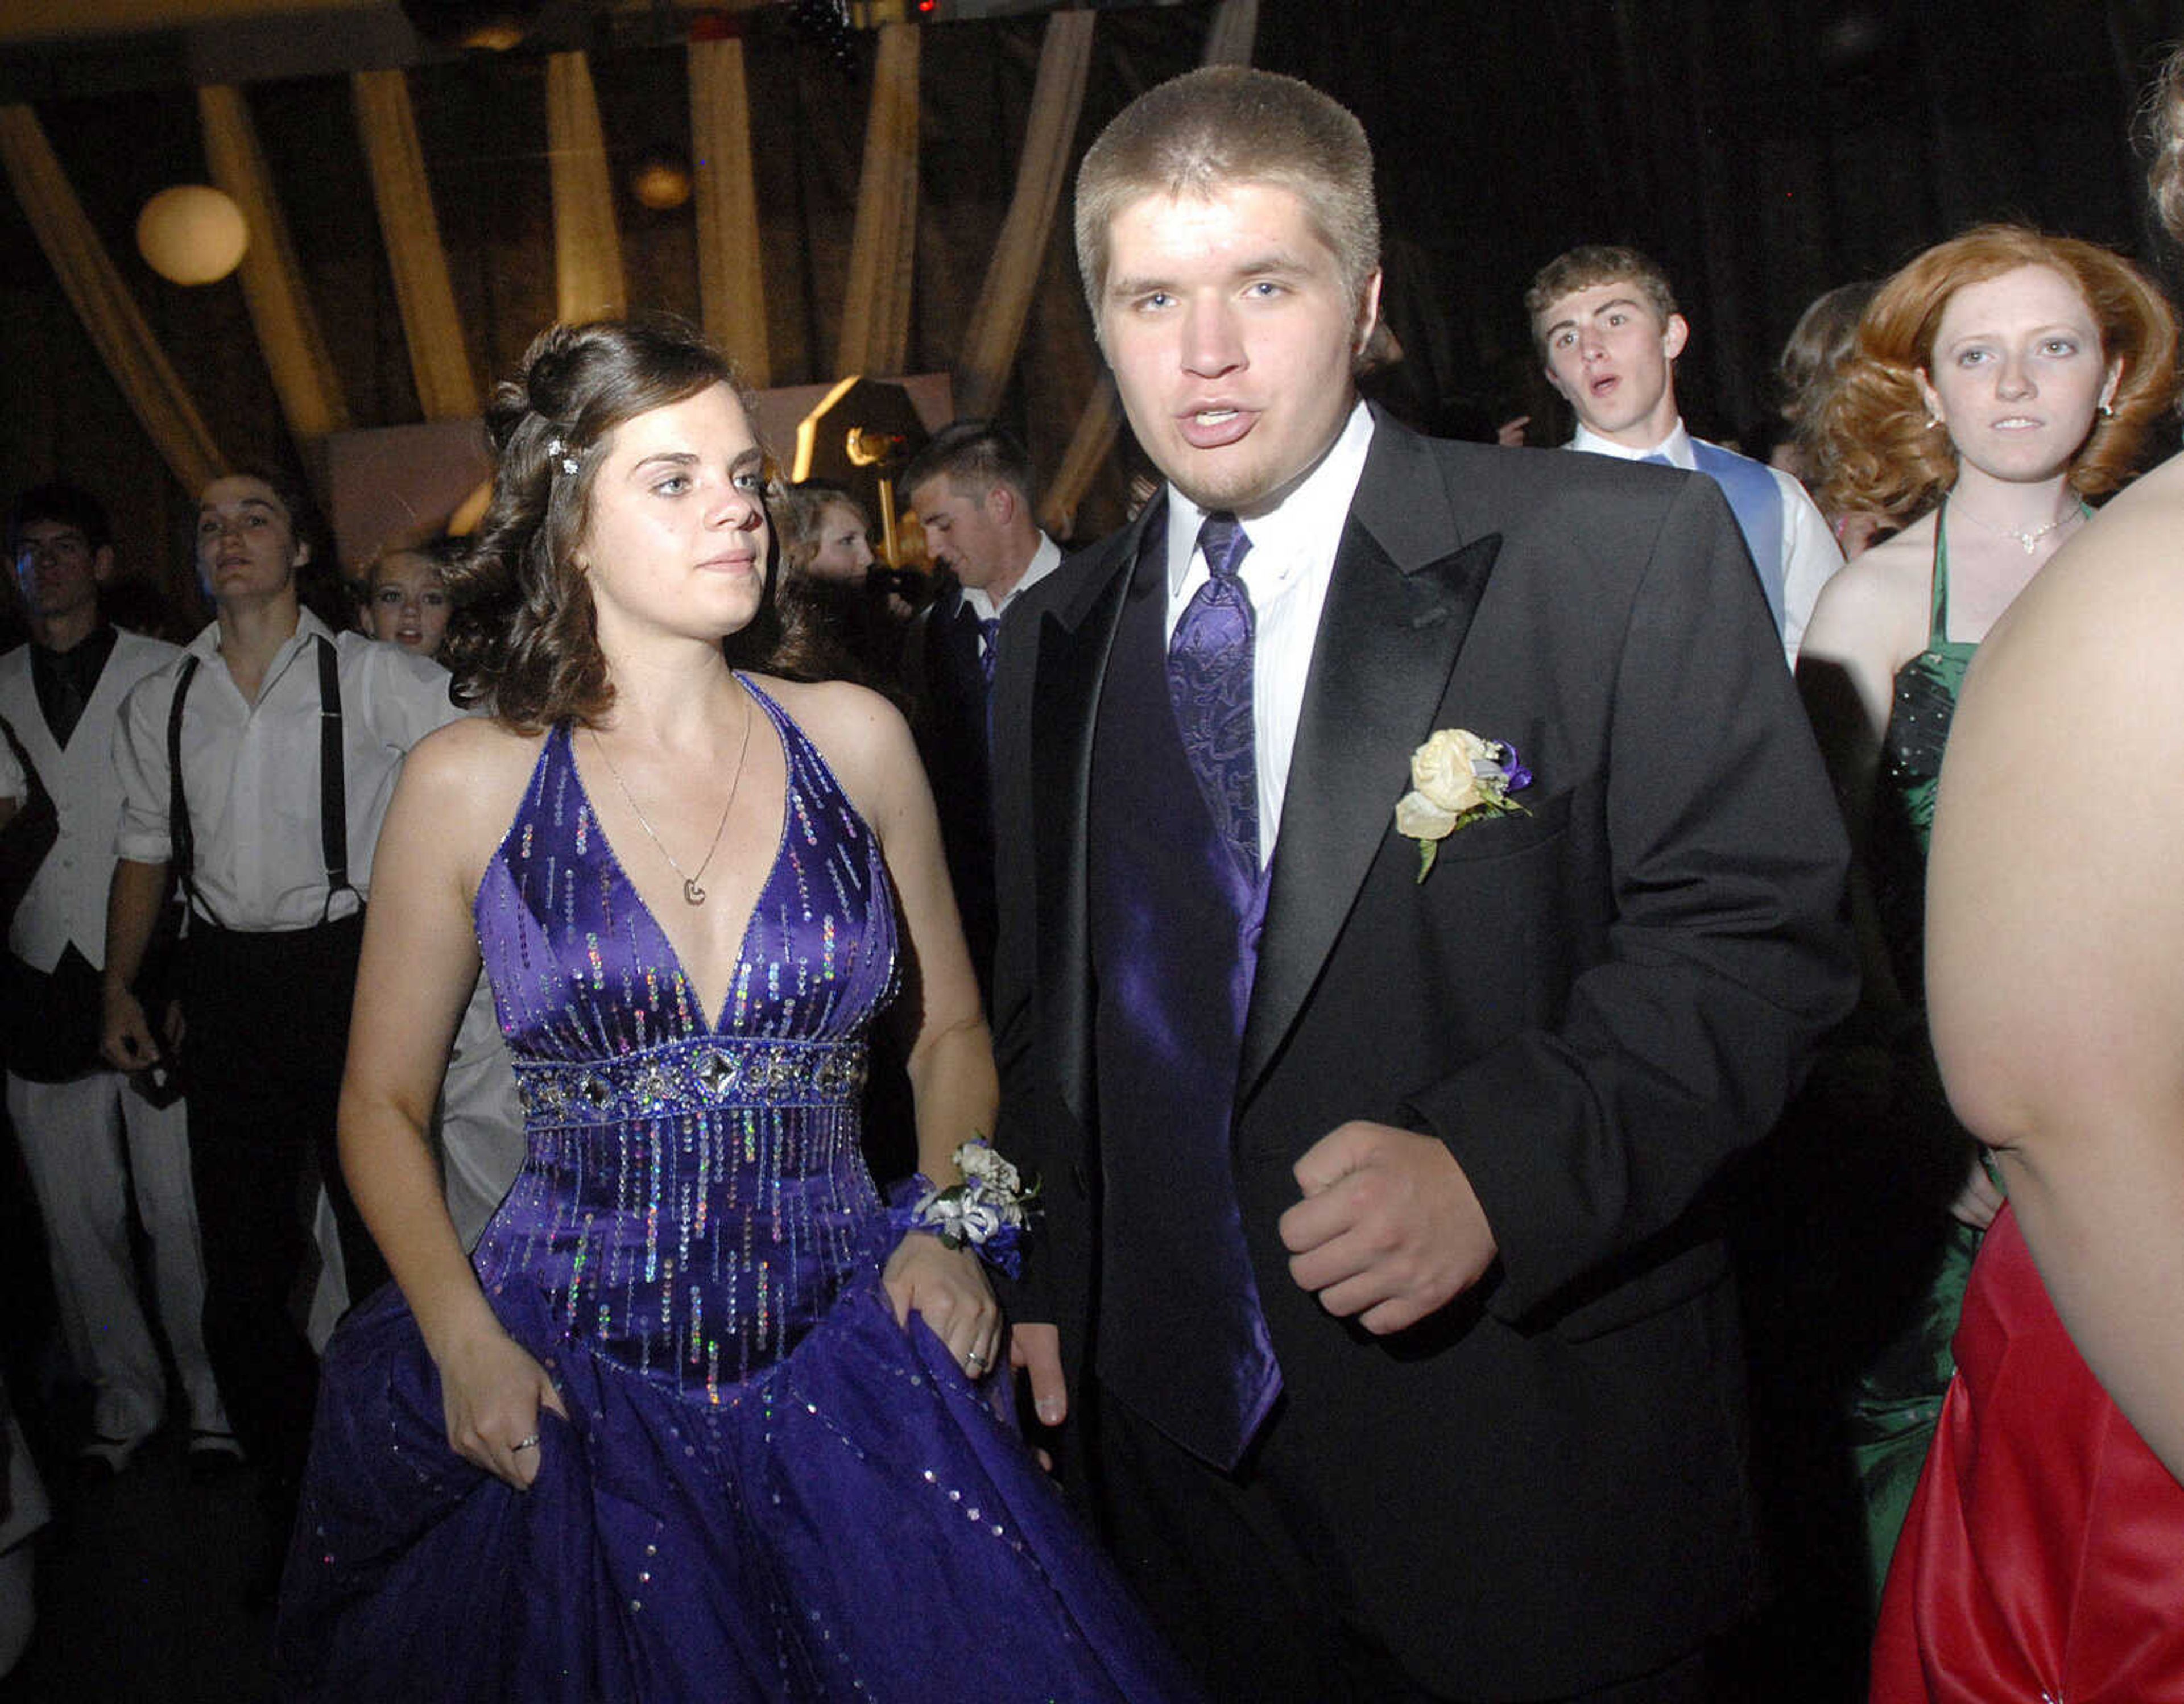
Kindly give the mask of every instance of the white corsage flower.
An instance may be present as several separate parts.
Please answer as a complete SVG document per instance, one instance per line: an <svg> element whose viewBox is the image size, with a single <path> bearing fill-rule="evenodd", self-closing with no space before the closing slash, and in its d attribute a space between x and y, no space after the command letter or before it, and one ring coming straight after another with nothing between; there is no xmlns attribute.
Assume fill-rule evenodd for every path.
<svg viewBox="0 0 2184 1704"><path fill-rule="evenodd" d="M921 1174L911 1180L910 1200L890 1215L902 1230L933 1233L949 1249L973 1248L983 1258L1013 1276L1020 1271L1022 1244L1029 1226L1036 1185L1026 1186L1017 1167L981 1138L960 1144L951 1158L962 1175L961 1183L938 1187Z"/></svg>
<svg viewBox="0 0 2184 1704"><path fill-rule="evenodd" d="M1022 1179L1017 1167L982 1139L960 1144L953 1157L967 1179L973 1180L1001 1194L1013 1196L1022 1190Z"/></svg>
<svg viewBox="0 0 2184 1704"><path fill-rule="evenodd" d="M1507 796L1529 784L1533 777L1508 743L1484 739L1467 729L1440 729L1412 754L1411 766L1413 789L1399 799L1395 813L1397 832L1419 843L1420 865L1417 879L1422 883L1433 867L1440 840L1483 818L1524 812L1525 807Z"/></svg>

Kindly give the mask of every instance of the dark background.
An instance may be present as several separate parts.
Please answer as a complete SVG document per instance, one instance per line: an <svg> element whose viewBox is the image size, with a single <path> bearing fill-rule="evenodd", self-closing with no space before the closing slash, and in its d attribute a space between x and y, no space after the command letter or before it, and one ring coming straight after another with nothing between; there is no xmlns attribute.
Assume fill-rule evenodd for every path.
<svg viewBox="0 0 2184 1704"><path fill-rule="evenodd" d="M1770 410L1774 354L1806 302L1831 285L1890 270L1925 245L1981 219L2011 217L2113 244L2159 265L2131 138L2137 99L2167 44L2184 33L2184 0L1263 0L1255 62L1307 78L1359 112L1377 148L1386 235L1386 314L1408 354L1388 395L1414 420L1462 432L1529 412L1534 443L1558 441L1568 428L1530 354L1519 298L1535 269L1576 242L1631 242L1667 265L1694 331L1679 388L1695 429L1742 437ZM183 290L152 275L133 247L136 210L160 187L205 175L187 70L152 53L64 45L0 53L0 98L30 100L128 283L230 458L294 459L236 281ZM840 56L783 6L744 14L775 384L831 380L873 46L860 33ZM410 81L473 364L482 382L508 371L553 308L542 57L431 55ZM187 583L187 506L86 340L12 197L0 192L0 487L66 473L108 497L131 565L177 588ZM248 83L248 97L355 425L398 425L420 417L348 96L345 60L323 73ZM922 70L923 154L911 370L950 365L1011 195L1044 18L928 24ZM648 148L688 146L682 14L661 7L601 22L591 58L618 182ZM1056 466L1099 369L1076 281L1065 203L1005 414L1022 430L1042 470ZM1080 142L1145 86L1197 63L1212 7L1190 3L1102 11ZM697 312L693 214L649 212L624 192L618 209L632 307ZM1120 518L1128 437L1076 518L1081 541Z"/></svg>

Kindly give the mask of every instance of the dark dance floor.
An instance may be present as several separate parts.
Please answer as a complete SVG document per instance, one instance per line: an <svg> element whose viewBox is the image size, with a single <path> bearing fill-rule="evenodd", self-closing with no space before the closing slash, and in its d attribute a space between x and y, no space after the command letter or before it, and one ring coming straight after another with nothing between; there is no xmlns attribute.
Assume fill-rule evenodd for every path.
<svg viewBox="0 0 2184 1704"><path fill-rule="evenodd" d="M37 1540L37 1627L19 1666L0 1685L0 1704L254 1704L272 1697L269 1659L270 1609L254 1613L243 1607L245 1577L265 1542L253 1472L245 1469L208 1486L190 1482L181 1435L163 1434L148 1444L119 1479L80 1490L50 1474L57 1517Z"/></svg>

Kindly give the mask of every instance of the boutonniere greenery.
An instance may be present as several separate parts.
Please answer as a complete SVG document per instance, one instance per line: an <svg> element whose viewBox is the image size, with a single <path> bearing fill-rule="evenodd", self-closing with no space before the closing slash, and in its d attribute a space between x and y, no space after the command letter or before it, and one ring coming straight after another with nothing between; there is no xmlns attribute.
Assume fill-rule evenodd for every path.
<svg viewBox="0 0 2184 1704"><path fill-rule="evenodd" d="M1463 728L1439 729L1412 755L1411 770L1413 789L1399 800L1394 814L1398 832L1419 843L1420 863L1417 880L1422 883L1433 868L1441 840L1485 818L1525 812L1525 807L1508 796L1529 785L1534 777L1507 743L1486 740Z"/></svg>

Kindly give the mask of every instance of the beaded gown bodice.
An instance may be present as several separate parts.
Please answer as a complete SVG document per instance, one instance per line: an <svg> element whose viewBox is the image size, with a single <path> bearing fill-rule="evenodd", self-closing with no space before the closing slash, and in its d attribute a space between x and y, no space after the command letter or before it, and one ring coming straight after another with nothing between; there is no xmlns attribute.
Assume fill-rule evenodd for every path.
<svg viewBox="0 0 2184 1704"><path fill-rule="evenodd" d="M722 1014L705 1014L667 936L608 844L577 770L567 727L550 731L512 825L482 877L474 910L479 944L523 1097L528 1148L523 1170L479 1244L474 1262L489 1296L517 1284L540 1291L566 1332L597 1354L696 1401L713 1401L791 1350L872 1253L872 1229L883 1211L860 1144L867 1027L895 988L896 933L893 899L877 842L819 754L779 706L744 680L778 734L787 762L786 805L777 854L747 927Z"/></svg>

